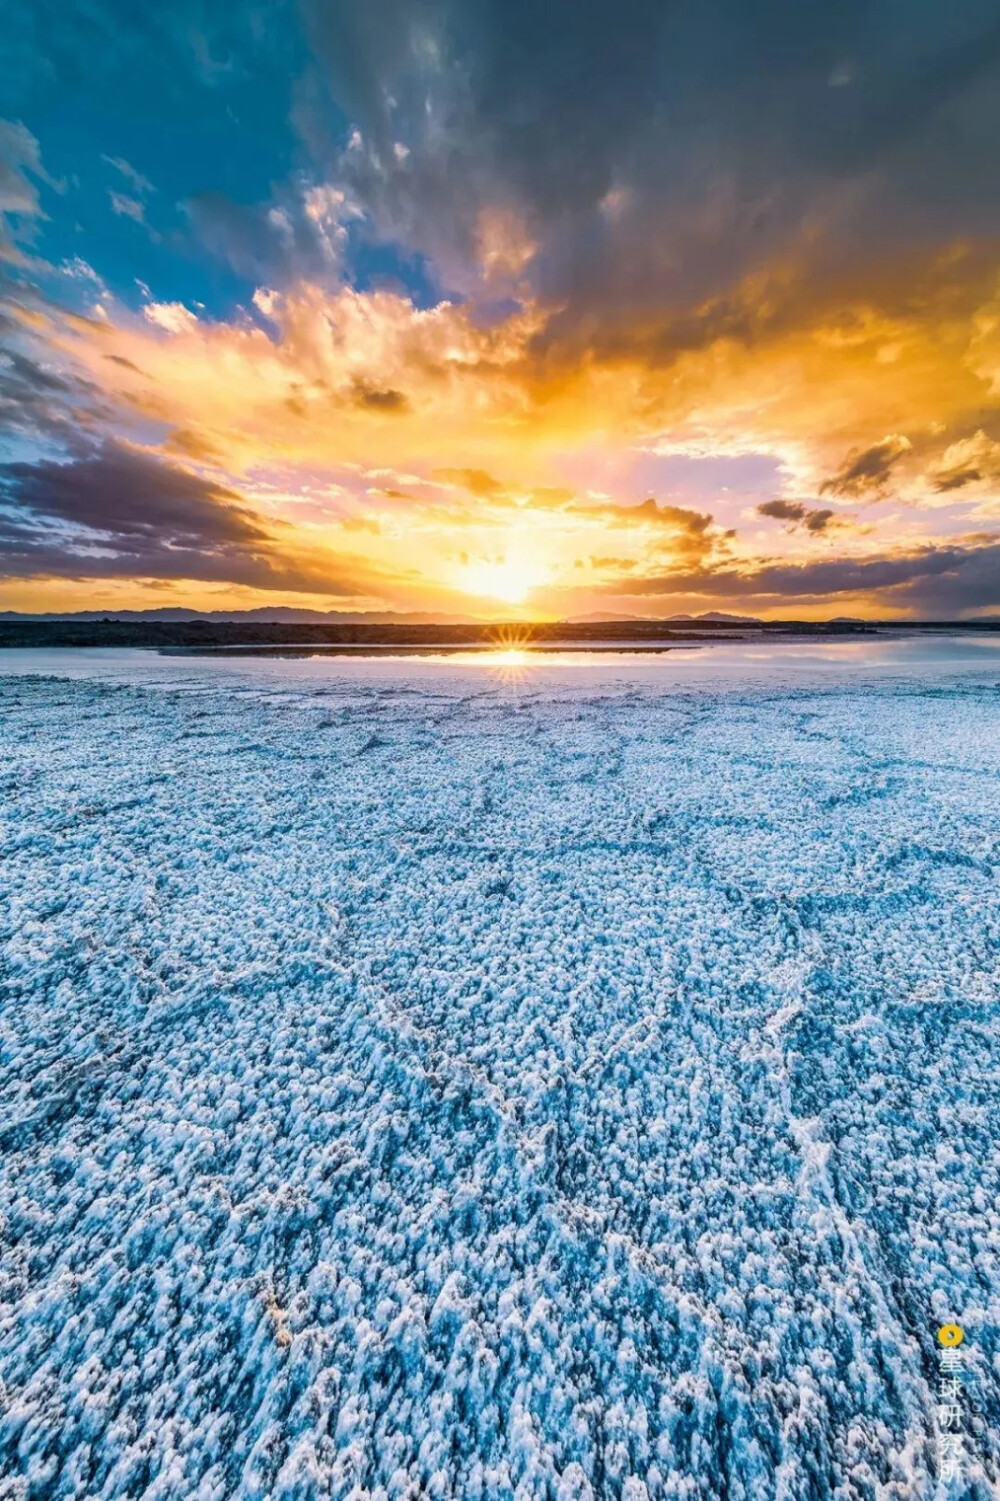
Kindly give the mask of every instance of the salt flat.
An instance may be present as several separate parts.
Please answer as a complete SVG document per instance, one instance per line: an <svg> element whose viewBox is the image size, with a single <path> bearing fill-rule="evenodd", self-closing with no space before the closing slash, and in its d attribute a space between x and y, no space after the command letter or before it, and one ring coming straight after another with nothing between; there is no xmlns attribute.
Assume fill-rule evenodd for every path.
<svg viewBox="0 0 1000 1501"><path fill-rule="evenodd" d="M1000 662L736 668L728 674L663 664L494 676L475 667L127 662L29 660L0 680L0 1498L25 1498L702 1497L746 1501L994 1496L1000 1452L1000 1109ZM965 1477L945 1491L935 1482L936 1324L950 1318L966 1327Z"/></svg>

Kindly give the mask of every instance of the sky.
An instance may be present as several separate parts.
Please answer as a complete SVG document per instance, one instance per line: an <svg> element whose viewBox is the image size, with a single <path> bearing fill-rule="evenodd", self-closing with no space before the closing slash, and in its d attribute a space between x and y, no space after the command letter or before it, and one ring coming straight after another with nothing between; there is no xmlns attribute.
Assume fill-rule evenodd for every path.
<svg viewBox="0 0 1000 1501"><path fill-rule="evenodd" d="M501 618L737 613L776 618L973 616L1000 612L1000 17L994 0L614 0L272 0L162 0L8 0L0 81L0 610L301 607Z"/></svg>

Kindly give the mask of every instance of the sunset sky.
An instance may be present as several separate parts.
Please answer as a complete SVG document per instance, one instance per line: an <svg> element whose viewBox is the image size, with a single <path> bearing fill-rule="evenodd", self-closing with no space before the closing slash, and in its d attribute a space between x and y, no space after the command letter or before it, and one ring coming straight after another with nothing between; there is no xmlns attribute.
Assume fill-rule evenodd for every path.
<svg viewBox="0 0 1000 1501"><path fill-rule="evenodd" d="M995 0L617 0L302 0L302 4L163 0L7 0L0 110L0 609L298 606L516 617L724 612L807 618L843 615L964 616L1000 611L1000 23Z"/></svg>

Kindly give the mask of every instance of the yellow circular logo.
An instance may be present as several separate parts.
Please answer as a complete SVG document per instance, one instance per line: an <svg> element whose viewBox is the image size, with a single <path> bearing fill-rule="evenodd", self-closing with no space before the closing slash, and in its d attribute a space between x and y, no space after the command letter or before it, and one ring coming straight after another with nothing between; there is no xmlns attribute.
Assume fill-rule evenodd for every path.
<svg viewBox="0 0 1000 1501"><path fill-rule="evenodd" d="M939 1343L943 1346L952 1348L960 1345L965 1337L964 1329L957 1324L952 1323L941 1326L938 1330L937 1337Z"/></svg>

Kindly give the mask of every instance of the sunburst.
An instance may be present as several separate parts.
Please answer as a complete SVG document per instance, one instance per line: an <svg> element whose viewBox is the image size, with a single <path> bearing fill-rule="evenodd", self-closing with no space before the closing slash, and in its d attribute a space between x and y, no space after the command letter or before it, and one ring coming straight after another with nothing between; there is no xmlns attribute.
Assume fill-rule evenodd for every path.
<svg viewBox="0 0 1000 1501"><path fill-rule="evenodd" d="M487 655L487 661L491 670L506 681L520 680L531 664L532 657L530 632L512 625L497 628Z"/></svg>

